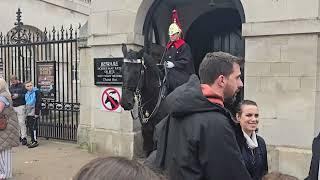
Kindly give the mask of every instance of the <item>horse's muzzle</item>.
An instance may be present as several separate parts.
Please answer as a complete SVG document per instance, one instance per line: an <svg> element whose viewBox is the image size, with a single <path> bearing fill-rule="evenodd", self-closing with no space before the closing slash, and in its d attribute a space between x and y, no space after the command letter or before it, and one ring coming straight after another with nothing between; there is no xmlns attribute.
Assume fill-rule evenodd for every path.
<svg viewBox="0 0 320 180"><path fill-rule="evenodd" d="M131 102L126 101L122 99L120 103L121 105L124 109L125 110L132 110L134 105L133 101Z"/></svg>

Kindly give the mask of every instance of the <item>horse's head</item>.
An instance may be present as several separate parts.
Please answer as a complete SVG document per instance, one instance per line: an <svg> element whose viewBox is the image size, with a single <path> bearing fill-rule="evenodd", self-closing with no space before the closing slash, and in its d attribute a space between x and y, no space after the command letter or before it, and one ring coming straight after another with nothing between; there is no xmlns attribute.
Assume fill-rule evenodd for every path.
<svg viewBox="0 0 320 180"><path fill-rule="evenodd" d="M142 88L138 86L142 86L142 80L143 62L142 58L144 50L143 49L137 52L130 49L128 52L127 47L124 43L122 46L122 50L124 57L124 62L122 66L123 87L122 90L121 106L126 110L130 110L133 108L134 104L134 99L135 91L140 88Z"/></svg>

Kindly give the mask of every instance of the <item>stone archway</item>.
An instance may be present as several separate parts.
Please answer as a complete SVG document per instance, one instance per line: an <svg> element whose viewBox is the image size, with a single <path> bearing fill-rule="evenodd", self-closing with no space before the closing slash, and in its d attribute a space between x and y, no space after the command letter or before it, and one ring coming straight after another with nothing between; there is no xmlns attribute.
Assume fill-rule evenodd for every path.
<svg viewBox="0 0 320 180"><path fill-rule="evenodd" d="M245 14L244 9L240 0L236 0L218 1L217 2L215 7L210 6L209 0L192 1L186 0L143 0L140 5L138 9L135 21L135 33L139 34L141 33L144 37L144 45L147 45L152 42L163 45L165 45L167 38L167 29L170 23L171 10L175 6L178 10L182 20L183 28L184 32L188 31L191 25L197 18L205 13L212 11L212 9L227 8L231 8L237 11L241 20L241 23L245 23Z"/></svg>
<svg viewBox="0 0 320 180"><path fill-rule="evenodd" d="M168 42L167 29L170 23L171 15L171 10L175 7L178 11L182 26L184 37L186 41L191 47L195 63L195 69L197 71L202 59L207 52L218 51L228 52L236 56L244 57L244 39L242 36L242 25L245 21L245 14L240 0L227 0L223 1L215 0L214 6L207 0L189 1L191 0L154 0L152 4L150 1L143 1L137 16L137 22L140 26L141 24L142 13L146 15L143 26L142 33L144 36L144 45L149 47L152 42L164 46ZM236 103L242 100L244 95L243 89L238 95ZM144 7L148 4L149 6L148 12ZM244 79L244 71L242 68L242 79ZM232 104L231 111L234 111L235 108Z"/></svg>

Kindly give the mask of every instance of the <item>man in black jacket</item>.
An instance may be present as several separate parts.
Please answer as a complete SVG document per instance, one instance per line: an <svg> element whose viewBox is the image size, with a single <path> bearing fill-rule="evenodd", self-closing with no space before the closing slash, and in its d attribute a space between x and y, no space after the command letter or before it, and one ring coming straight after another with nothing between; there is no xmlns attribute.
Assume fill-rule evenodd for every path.
<svg viewBox="0 0 320 180"><path fill-rule="evenodd" d="M234 99L235 95L243 85L240 76L240 59L229 54L221 52L215 52L213 53L208 53L202 62L199 70L200 82L196 75L192 75L187 83L179 87L168 96L166 100L170 115L159 124L162 130L158 136L158 141L156 163L159 167L168 171L170 179L179 180L252 180L245 166L236 138L235 129L236 127L230 113L224 106L224 101Z"/></svg>
<svg viewBox="0 0 320 180"><path fill-rule="evenodd" d="M319 168L320 154L320 132L316 138L314 138L312 145L312 158L310 167L309 176L305 179L308 180L320 180Z"/></svg>
<svg viewBox="0 0 320 180"><path fill-rule="evenodd" d="M17 114L18 119L20 128L20 140L23 146L27 144L26 122L25 124L26 119L25 110L25 95L27 91L25 88L23 83L21 83L17 77L13 75L10 79L11 83L11 85L9 89L12 96L13 106L14 109Z"/></svg>

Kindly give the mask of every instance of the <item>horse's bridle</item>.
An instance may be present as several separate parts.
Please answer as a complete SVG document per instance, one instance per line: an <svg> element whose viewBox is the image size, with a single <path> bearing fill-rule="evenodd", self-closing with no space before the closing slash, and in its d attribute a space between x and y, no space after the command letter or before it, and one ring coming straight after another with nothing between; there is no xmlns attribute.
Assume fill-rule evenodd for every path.
<svg viewBox="0 0 320 180"><path fill-rule="evenodd" d="M147 124L149 120L149 119L153 118L158 111L160 104L163 98L164 90L163 84L161 80L160 75L158 76L159 84L159 88L160 88L157 102L155 107L150 114L148 112L144 113L143 108L144 104L142 104L142 94L141 96L142 91L141 89L143 85L143 80L146 68L147 68L144 62L144 59L137 59L135 60L127 59L126 58L122 61L125 63L132 63L141 64L140 72L138 82L136 88L123 86L125 88L129 90L134 92L134 99L135 101L138 105L138 116L142 124ZM131 109L131 114L134 119L136 118L134 118L132 110Z"/></svg>
<svg viewBox="0 0 320 180"><path fill-rule="evenodd" d="M137 60L126 59L126 58L122 61L125 63L137 64L141 64L142 65L140 69L140 72L138 82L136 87L130 87L122 86L125 88L129 90L134 92L135 93L141 93L142 84L143 80L144 74L146 67L144 63L143 57L142 59L135 59Z"/></svg>

